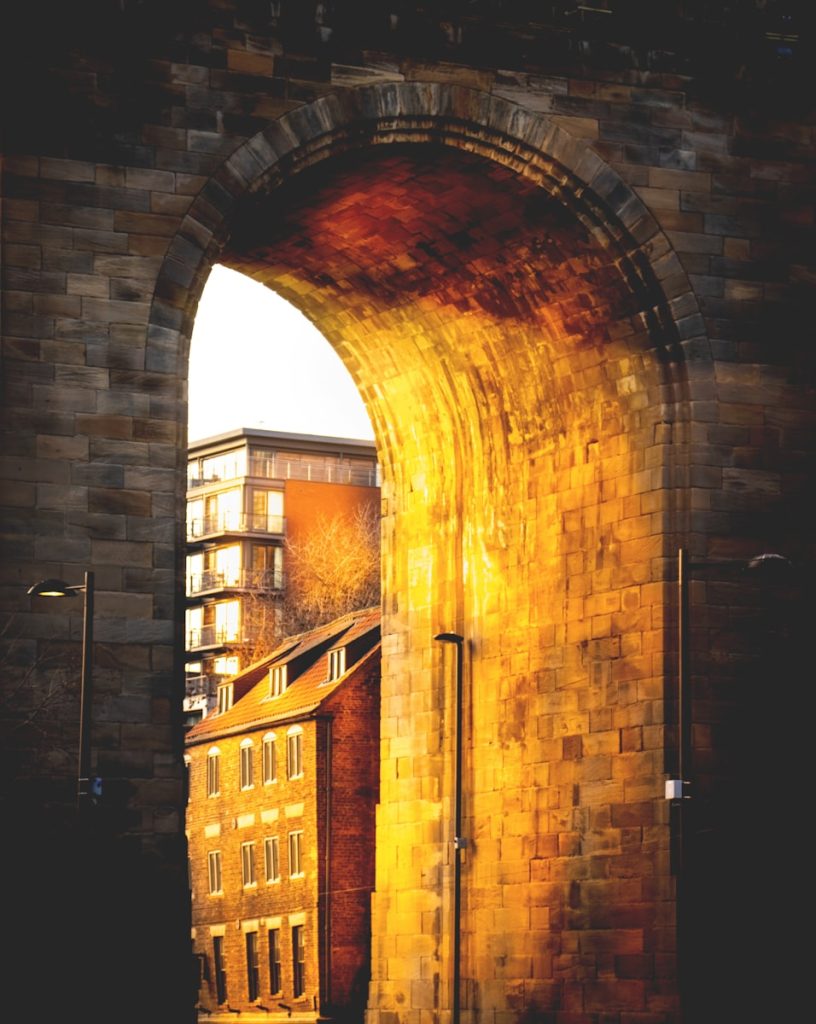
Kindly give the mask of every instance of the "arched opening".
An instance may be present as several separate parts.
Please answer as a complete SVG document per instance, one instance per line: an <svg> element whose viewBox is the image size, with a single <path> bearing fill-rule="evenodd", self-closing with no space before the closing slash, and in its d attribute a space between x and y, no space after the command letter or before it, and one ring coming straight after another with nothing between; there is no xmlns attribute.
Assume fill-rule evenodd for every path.
<svg viewBox="0 0 816 1024"><path fill-rule="evenodd" d="M240 427L360 439L374 439L367 415L351 378L331 346L293 305L260 284L219 264L213 268L201 297L191 340L188 406L188 443Z"/></svg>
<svg viewBox="0 0 816 1024"><path fill-rule="evenodd" d="M467 638L463 821L470 841L461 912L463 997L473 1011L501 1010L521 983L524 1009L561 1007L569 977L555 973L552 958L566 956L577 932L597 970L633 948L648 972L673 903L666 805L666 562L683 509L675 499L685 460L683 347L700 326L684 273L643 208L596 156L547 123L462 91L382 89L377 95L362 89L356 113L317 104L248 144L202 195L174 249L153 311L174 321L182 335L200 281L214 258L261 281L297 305L331 342L350 370L369 410L383 467L384 554L381 808L374 920L372 1010L451 1009L450 942L452 685L433 637L442 628ZM587 985L586 1007L651 1008L645 984L632 984L614 963L610 985ZM625 879L633 855L657 885L635 893Z"/></svg>

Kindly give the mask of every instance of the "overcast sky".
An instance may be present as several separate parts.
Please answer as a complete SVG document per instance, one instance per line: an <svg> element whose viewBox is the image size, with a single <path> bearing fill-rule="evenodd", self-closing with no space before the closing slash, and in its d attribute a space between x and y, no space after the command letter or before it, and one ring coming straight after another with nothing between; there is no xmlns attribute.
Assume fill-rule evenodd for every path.
<svg viewBox="0 0 816 1024"><path fill-rule="evenodd" d="M191 342L189 377L189 441L194 441L235 428L248 427L349 438L374 439L370 423L353 381L331 346L293 306L259 283L217 264L212 270L200 301Z"/></svg>

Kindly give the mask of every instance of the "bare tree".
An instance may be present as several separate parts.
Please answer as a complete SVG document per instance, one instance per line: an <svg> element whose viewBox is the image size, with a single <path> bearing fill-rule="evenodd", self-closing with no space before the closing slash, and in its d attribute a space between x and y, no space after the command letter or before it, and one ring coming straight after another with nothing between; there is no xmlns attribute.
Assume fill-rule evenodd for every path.
<svg viewBox="0 0 816 1024"><path fill-rule="evenodd" d="M241 600L241 614L242 618L241 641L233 646L228 644L228 650L240 654L240 664L244 667L262 659L274 649L285 634L283 623L283 599L278 591L267 592L261 590L244 594Z"/></svg>
<svg viewBox="0 0 816 1024"><path fill-rule="evenodd" d="M297 541L287 542L287 580L283 607L282 624L286 634L298 633L318 626L348 612L376 605L380 600L380 518L377 504L371 502L356 507L352 512L320 517L316 527Z"/></svg>
<svg viewBox="0 0 816 1024"><path fill-rule="evenodd" d="M242 596L242 624L240 640L226 649L238 654L244 667L264 658L286 637L312 629L348 612L376 605L380 599L380 515L375 501L355 507L352 511L319 517L315 526L299 540L287 540L285 552L285 586L283 592L259 590Z"/></svg>

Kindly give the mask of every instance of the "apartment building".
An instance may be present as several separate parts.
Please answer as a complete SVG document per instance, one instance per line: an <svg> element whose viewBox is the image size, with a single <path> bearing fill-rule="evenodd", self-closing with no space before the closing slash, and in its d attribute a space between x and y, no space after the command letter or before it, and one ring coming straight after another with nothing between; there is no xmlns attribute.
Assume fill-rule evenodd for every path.
<svg viewBox="0 0 816 1024"><path fill-rule="evenodd" d="M257 653L260 640L280 632L279 610L286 586L286 540L299 540L318 527L322 518L379 500L379 472L374 442L242 428L192 443L188 453L186 556L186 676L185 711L190 725L214 708L219 681L238 673Z"/></svg>
<svg viewBox="0 0 816 1024"><path fill-rule="evenodd" d="M374 882L374 818L379 788L380 612L376 608L350 614L310 632L284 640L272 654L220 686L218 709L188 730L186 740L189 792L186 821L192 897L193 951L200 964L199 1006L207 1020L275 1018L362 1020L370 962L370 898Z"/></svg>

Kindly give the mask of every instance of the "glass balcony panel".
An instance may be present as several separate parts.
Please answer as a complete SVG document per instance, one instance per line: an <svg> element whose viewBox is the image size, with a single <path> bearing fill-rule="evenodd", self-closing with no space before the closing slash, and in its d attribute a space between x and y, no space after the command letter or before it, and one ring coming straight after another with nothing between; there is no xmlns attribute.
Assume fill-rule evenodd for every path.
<svg viewBox="0 0 816 1024"><path fill-rule="evenodd" d="M285 532L285 516L243 514L235 513L228 515L217 515L191 519L187 523L187 541L193 541L228 533L247 534L252 533L279 536L283 536Z"/></svg>
<svg viewBox="0 0 816 1024"><path fill-rule="evenodd" d="M217 570L210 570L194 575L188 576L187 596L195 596L202 593L228 589L256 591L277 591L282 589L284 585L283 571L274 569L237 570L224 573Z"/></svg>

